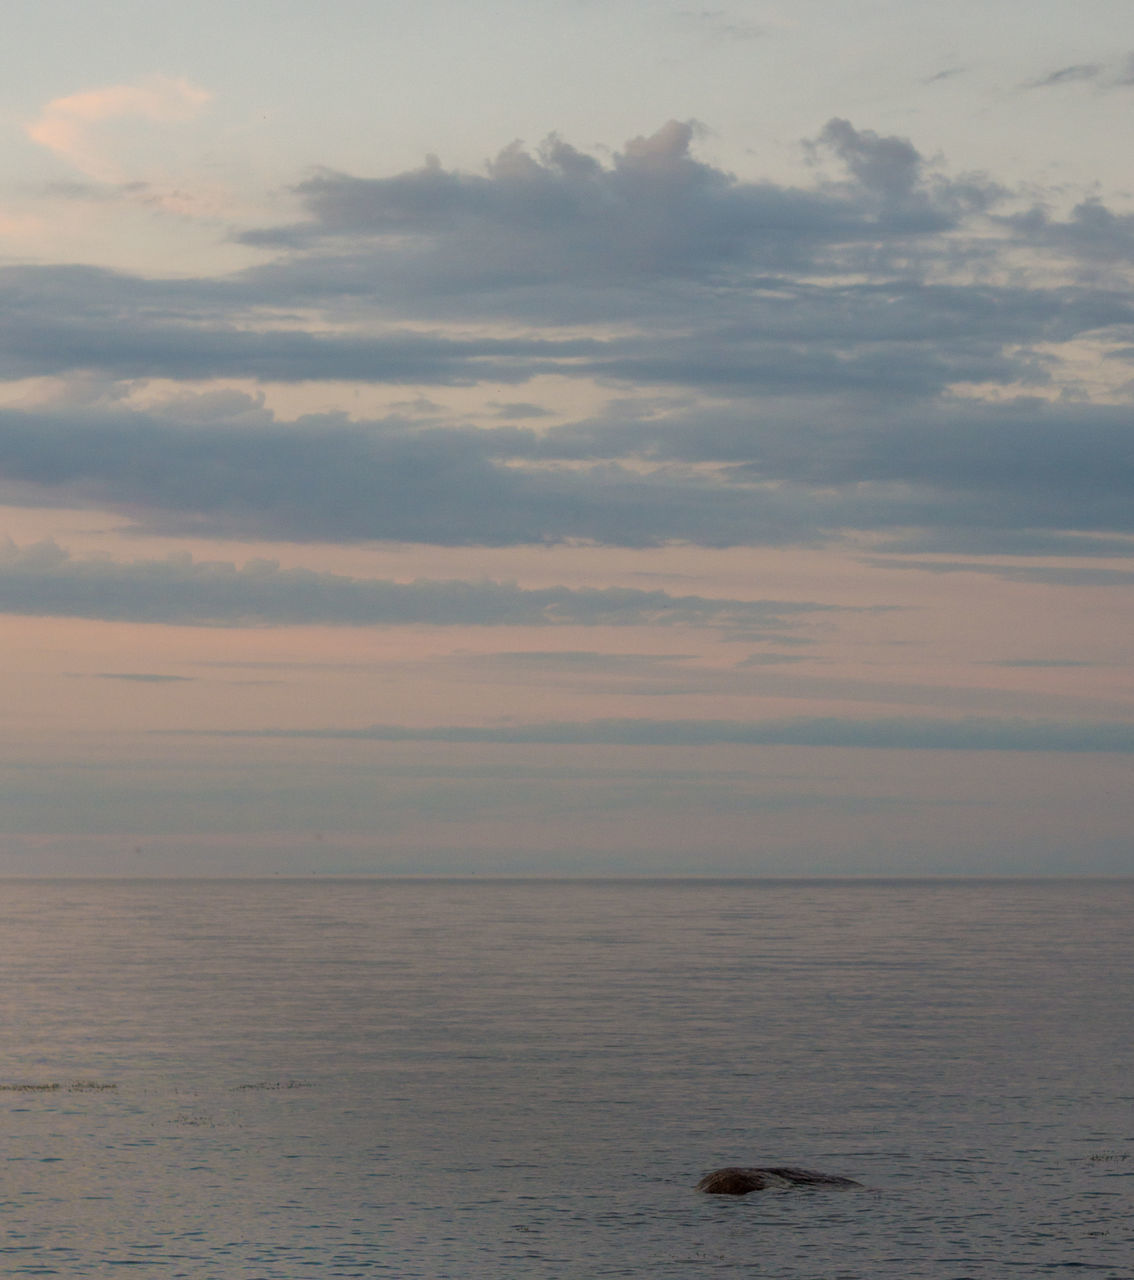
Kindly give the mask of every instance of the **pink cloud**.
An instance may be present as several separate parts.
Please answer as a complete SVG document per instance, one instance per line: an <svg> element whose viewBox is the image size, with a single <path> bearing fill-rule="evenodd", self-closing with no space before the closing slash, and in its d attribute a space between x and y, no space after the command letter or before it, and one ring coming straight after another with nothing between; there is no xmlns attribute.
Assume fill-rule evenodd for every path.
<svg viewBox="0 0 1134 1280"><path fill-rule="evenodd" d="M154 75L134 84L114 85L57 98L47 104L38 119L26 126L27 135L93 180L116 183L128 180L126 172L116 154L115 140L108 136L106 126L111 123L131 120L162 124L182 123L195 117L211 99L211 93L186 79Z"/></svg>

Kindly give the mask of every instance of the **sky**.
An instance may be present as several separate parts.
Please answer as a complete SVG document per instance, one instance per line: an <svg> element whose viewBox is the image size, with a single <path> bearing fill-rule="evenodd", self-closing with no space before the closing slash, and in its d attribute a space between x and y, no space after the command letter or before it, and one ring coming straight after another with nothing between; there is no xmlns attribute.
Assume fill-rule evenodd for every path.
<svg viewBox="0 0 1134 1280"><path fill-rule="evenodd" d="M663 1L247 0L9 0L0 92L0 875L1016 876L1134 874L1134 176L1134 10L1122 0L805 0L690 6Z"/></svg>

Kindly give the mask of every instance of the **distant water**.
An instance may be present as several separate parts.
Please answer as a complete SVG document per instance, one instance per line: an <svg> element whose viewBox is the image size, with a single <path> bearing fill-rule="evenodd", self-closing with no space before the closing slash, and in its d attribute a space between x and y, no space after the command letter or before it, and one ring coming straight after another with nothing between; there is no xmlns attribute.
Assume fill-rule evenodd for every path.
<svg viewBox="0 0 1134 1280"><path fill-rule="evenodd" d="M253 1280L389 1276L454 1280L737 1277L842 1280L1083 1275L1132 1280L1134 1261L1134 883L433 882L6 882L0 883L0 953L5 991L0 1274ZM739 1199L699 1195L691 1187L705 1170L728 1163L795 1163L859 1179L863 1191L774 1190Z"/></svg>

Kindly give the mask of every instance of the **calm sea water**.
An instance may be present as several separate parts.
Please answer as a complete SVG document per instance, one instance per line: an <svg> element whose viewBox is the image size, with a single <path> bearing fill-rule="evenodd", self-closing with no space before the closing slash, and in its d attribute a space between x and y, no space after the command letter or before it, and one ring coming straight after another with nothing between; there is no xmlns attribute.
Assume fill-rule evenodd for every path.
<svg viewBox="0 0 1134 1280"><path fill-rule="evenodd" d="M2 1275L213 1277L588 1278L592 1277L993 1278L1082 1274L1134 1278L1134 883L406 882L6 882L0 883L0 959L4 971ZM864 1189L771 1191L733 1200L691 1190L701 1173L727 1163L797 1163L856 1178Z"/></svg>

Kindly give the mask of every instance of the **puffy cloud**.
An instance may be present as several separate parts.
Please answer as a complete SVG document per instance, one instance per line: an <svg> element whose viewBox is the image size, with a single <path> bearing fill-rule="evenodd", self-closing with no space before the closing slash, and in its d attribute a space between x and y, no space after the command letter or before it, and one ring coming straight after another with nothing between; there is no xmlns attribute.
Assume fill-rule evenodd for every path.
<svg viewBox="0 0 1134 1280"><path fill-rule="evenodd" d="M439 162L385 178L320 173L301 186L308 219L251 235L275 260L222 279L155 280L81 268L24 266L1 269L0 375L69 377L105 389L101 404L78 395L41 413L0 411L0 478L9 500L103 506L163 533L497 545L585 540L619 546L817 543L851 530L882 533L914 550L1036 552L1068 545L1101 551L1132 528L1131 421L1121 388L1134 330L1134 295L1118 270L1096 285L1077 278L1078 267L1131 256L1131 219L1092 199L1062 217L1041 206L1015 213L994 181L949 176L908 141L834 119L811 146L822 167L808 188L741 180L696 157L694 125L673 121L602 159L552 136L535 152L513 143L477 174L444 169ZM326 415L285 423L231 391L175 399L144 414L112 401L114 379L356 382L420 387L524 387L514 399L494 395L480 424L435 412L427 425ZM548 376L609 390L611 404L587 420L554 428L539 380ZM1078 373L1093 352L1092 379L1112 381L1101 403Z"/></svg>
<svg viewBox="0 0 1134 1280"><path fill-rule="evenodd" d="M247 232L241 239L258 246L322 250L323 265L332 267L347 243L373 276L408 290L410 281L453 295L549 286L634 287L645 281L711 282L722 268L760 271L833 265L844 247L871 244L879 254L882 242L939 233L995 200L999 189L970 179L958 183L931 173L911 143L831 121L816 144L846 167L850 180L806 189L739 179L692 156L693 124L671 120L653 135L632 139L605 164L552 134L534 153L515 143L505 149L478 174L445 170L435 158L419 170L376 180L327 171L298 186L311 216L307 222ZM289 275L286 266L264 269L264 275Z"/></svg>
<svg viewBox="0 0 1134 1280"><path fill-rule="evenodd" d="M908 139L895 136L882 136L871 130L857 130L848 120L835 118L829 121L820 134L817 145L829 148L844 164L848 172L861 189L877 198L879 212L898 217L905 215L909 228L923 231L942 229L956 221L956 202L934 200L934 193L925 185L925 164L922 156ZM938 195L948 191L948 184L941 184Z"/></svg>
<svg viewBox="0 0 1134 1280"><path fill-rule="evenodd" d="M1034 205L1027 211L1006 216L1002 221L1024 241L1058 251L1089 262L1134 262L1134 214L1113 212L1097 195L1075 204L1068 217L1052 216L1051 211L1042 205Z"/></svg>

